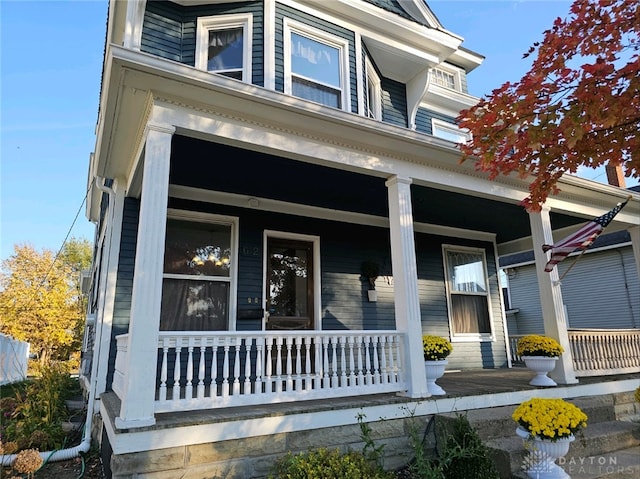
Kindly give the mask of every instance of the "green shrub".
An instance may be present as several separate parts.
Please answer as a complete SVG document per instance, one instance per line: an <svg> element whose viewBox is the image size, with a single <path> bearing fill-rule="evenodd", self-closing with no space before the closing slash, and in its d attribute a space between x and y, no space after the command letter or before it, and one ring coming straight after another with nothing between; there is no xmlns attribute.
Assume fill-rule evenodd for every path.
<svg viewBox="0 0 640 479"><path fill-rule="evenodd" d="M488 449L482 442L477 432L470 424L466 416L458 415L452 429L447 437L442 458L444 465L443 471L445 479L498 479L499 476L494 464L489 455Z"/></svg>
<svg viewBox="0 0 640 479"><path fill-rule="evenodd" d="M41 368L39 377L30 380L21 385L12 389L14 394L12 398L5 397L2 401L2 425L0 432L4 441L16 441L21 449L25 449L35 447L41 449L55 449L63 446L65 435L61 427L61 422L69 416L64 401L77 391L77 380L71 379L68 369L63 365L53 364Z"/></svg>
<svg viewBox="0 0 640 479"><path fill-rule="evenodd" d="M385 479L391 477L375 464L367 460L363 454L353 451L342 453L338 449L332 450L322 448L320 449L297 454L290 453L276 461L273 467L273 475L268 476L272 479Z"/></svg>

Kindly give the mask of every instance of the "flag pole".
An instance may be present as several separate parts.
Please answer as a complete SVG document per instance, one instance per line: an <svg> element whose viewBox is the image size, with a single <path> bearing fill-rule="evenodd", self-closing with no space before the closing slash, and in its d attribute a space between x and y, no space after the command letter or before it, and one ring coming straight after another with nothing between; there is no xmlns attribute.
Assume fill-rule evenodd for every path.
<svg viewBox="0 0 640 479"><path fill-rule="evenodd" d="M562 281L562 280L569 272L581 257L585 254L586 250L587 249L583 249L580 254L567 269L558 280L558 283Z"/></svg>

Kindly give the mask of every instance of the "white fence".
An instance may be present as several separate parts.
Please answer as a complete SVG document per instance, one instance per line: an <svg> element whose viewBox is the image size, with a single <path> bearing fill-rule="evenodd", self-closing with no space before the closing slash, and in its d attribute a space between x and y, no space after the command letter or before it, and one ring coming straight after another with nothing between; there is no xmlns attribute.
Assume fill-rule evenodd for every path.
<svg viewBox="0 0 640 479"><path fill-rule="evenodd" d="M8 384L20 381L26 379L30 344L25 342L16 340L10 337L0 333L0 385Z"/></svg>
<svg viewBox="0 0 640 479"><path fill-rule="evenodd" d="M159 337L157 387L155 412L164 412L306 400L402 391L406 389L402 363L404 343L404 336L396 331L297 331L295 332L261 333L223 332L212 334L181 332L161 332ZM116 371L114 375L113 390L122 398L127 354L127 335L119 335L117 339Z"/></svg>
<svg viewBox="0 0 640 479"><path fill-rule="evenodd" d="M598 329L569 329L568 333L575 372L577 377L586 376L596 376L640 372L640 329L616 329L612 330ZM517 342L523 335L509 335L512 354L512 360L515 364L523 362L516 354Z"/></svg>

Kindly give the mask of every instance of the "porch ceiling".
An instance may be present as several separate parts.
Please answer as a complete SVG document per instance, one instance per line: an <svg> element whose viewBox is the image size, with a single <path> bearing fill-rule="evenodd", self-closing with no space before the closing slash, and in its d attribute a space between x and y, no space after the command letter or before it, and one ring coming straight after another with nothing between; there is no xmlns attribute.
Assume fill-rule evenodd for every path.
<svg viewBox="0 0 640 479"><path fill-rule="evenodd" d="M277 200L329 209L384 217L388 217L388 199L385 178L296 161L264 153L177 135L173 138L171 165L171 184ZM484 232L496 234L498 244L530 236L529 218L524 209L518 205L422 186L412 185L413 214L416 222ZM585 219L552 212L551 216L554 229L562 228L581 223Z"/></svg>

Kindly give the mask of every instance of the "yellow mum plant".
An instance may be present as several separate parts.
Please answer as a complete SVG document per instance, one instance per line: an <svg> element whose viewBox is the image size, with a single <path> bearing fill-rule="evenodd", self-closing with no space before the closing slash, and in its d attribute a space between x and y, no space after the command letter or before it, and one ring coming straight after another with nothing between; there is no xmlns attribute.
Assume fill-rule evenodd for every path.
<svg viewBox="0 0 640 479"><path fill-rule="evenodd" d="M638 386L635 391L634 397L635 397L636 402L640 403L640 386Z"/></svg>
<svg viewBox="0 0 640 479"><path fill-rule="evenodd" d="M555 357L559 357L564 351L563 347L554 339L546 336L538 335L528 335L519 339L517 345L517 356L534 356Z"/></svg>
<svg viewBox="0 0 640 479"><path fill-rule="evenodd" d="M520 404L513 413L512 418L532 436L542 439L556 440L573 435L586 426L588 417L580 408L562 399L533 398Z"/></svg>
<svg viewBox="0 0 640 479"><path fill-rule="evenodd" d="M423 352L424 360L443 360L452 352L453 348L452 344L444 338L437 336L429 335L425 335L422 337L423 347Z"/></svg>

